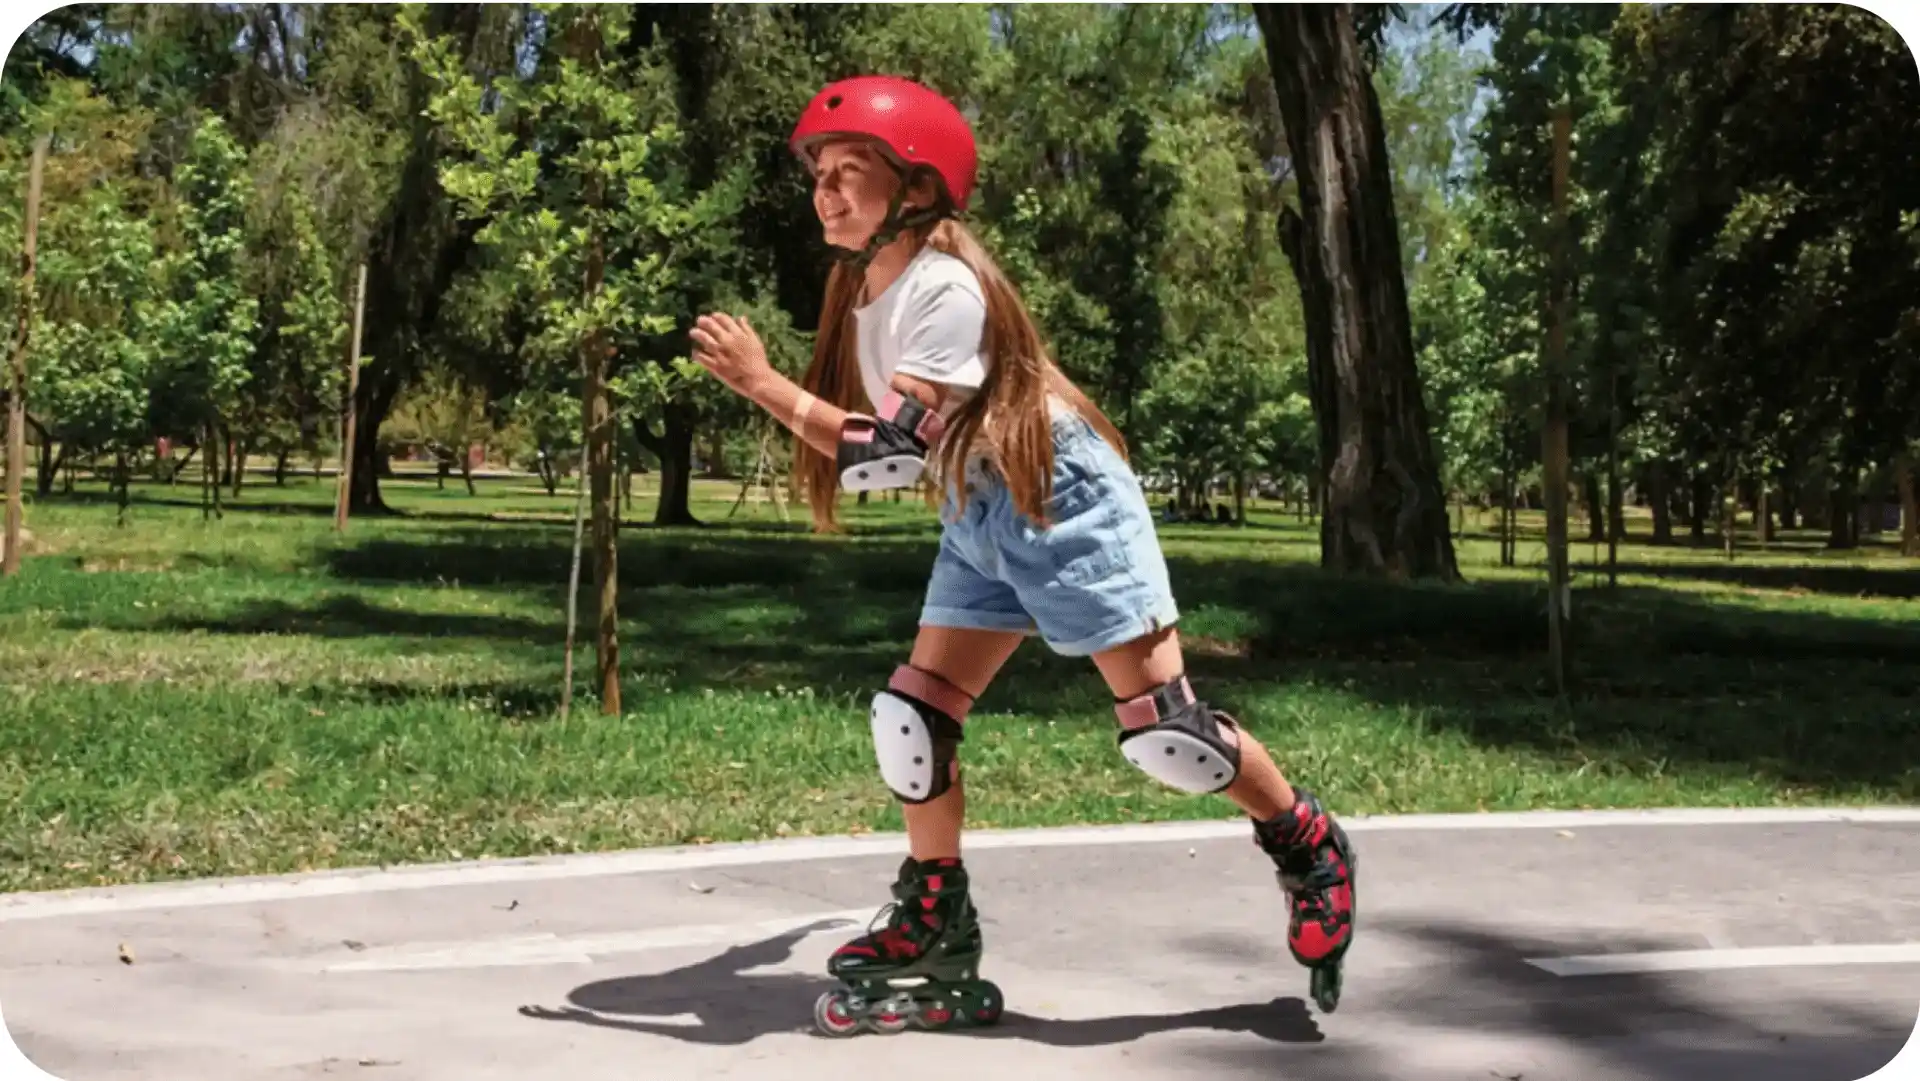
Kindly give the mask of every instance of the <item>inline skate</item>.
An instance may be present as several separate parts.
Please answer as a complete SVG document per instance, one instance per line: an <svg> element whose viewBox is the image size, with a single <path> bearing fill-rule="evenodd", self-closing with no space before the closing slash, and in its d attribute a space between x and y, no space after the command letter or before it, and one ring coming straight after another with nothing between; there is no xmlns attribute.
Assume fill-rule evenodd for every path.
<svg viewBox="0 0 1920 1081"><path fill-rule="evenodd" d="M1327 1014L1336 1011L1342 990L1344 957L1351 944L1354 922L1357 857L1344 831L1310 791L1295 788L1295 807L1268 821L1254 821L1255 843L1274 861L1278 881L1289 902L1288 947L1296 962L1310 969L1310 993L1317 1006Z"/></svg>
<svg viewBox="0 0 1920 1081"><path fill-rule="evenodd" d="M822 1033L835 1037L852 1036L863 1028L891 1035L912 1026L933 1031L988 1025L1000 1020L1003 1002L999 987L977 977L983 946L978 916L969 898L967 874L957 859L918 861L908 857L891 889L896 900L880 910L868 932L841 946L829 960L829 972L844 985L824 993L815 1004L815 1024Z"/></svg>

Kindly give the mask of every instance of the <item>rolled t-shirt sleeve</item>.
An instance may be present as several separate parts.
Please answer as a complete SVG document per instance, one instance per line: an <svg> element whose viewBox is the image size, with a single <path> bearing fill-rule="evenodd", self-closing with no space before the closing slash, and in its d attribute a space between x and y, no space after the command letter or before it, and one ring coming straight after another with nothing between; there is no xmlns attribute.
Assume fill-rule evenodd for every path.
<svg viewBox="0 0 1920 1081"><path fill-rule="evenodd" d="M935 383L977 389L984 383L987 368L981 354L986 312L980 292L959 282L940 282L912 299L902 314L900 359L894 372Z"/></svg>

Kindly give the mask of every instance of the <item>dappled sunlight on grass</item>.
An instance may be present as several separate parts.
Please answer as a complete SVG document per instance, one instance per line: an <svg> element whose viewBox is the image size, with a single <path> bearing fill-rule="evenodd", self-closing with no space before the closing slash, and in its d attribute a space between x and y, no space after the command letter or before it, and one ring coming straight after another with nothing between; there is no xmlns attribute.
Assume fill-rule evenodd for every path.
<svg viewBox="0 0 1920 1081"><path fill-rule="evenodd" d="M128 527L96 493L34 505L29 522L43 543L0 599L0 889L899 827L899 810L874 775L864 703L909 650L938 530L920 502L848 504L849 535L817 538L749 503L731 528L626 529L620 550L625 717L600 717L592 697L591 572L584 586L574 715L557 720L570 523L498 520L572 502L514 482L482 482L480 497L416 482L388 486L402 516L356 520L343 538L330 530L328 486L249 487L221 522L202 523L194 489L140 488ZM1363 582L1319 572L1315 526L1263 510L1248 524L1163 527L1195 684L1272 746L1287 771L1347 812L1920 799L1919 568L1879 553L1825 553L1803 546L1736 555L1626 544L1620 589L1577 592L1576 696L1563 707L1545 685L1544 596L1538 567L1494 568L1492 541L1463 542L1464 585ZM1089 662L1055 657L1035 642L1020 649L978 705L965 742L971 821L985 826L1228 816L1229 804L1165 790L1134 773L1114 751L1111 697ZM737 488L697 484L696 515L722 521Z"/></svg>

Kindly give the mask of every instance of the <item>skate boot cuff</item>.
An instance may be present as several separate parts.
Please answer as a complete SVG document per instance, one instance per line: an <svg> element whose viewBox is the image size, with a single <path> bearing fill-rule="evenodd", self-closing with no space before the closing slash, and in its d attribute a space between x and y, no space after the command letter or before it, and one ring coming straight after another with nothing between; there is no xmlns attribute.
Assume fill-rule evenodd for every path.
<svg viewBox="0 0 1920 1081"><path fill-rule="evenodd" d="M1277 858L1286 856L1304 849L1310 851L1318 848L1328 839L1329 823L1323 807L1310 791L1294 788L1295 802L1291 809L1268 820L1254 820L1255 841L1265 852Z"/></svg>

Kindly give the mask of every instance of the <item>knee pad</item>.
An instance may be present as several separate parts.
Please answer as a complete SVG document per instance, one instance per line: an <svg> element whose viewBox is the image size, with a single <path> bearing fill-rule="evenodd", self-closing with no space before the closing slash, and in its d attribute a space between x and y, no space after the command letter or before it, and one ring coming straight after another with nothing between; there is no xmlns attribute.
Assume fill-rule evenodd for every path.
<svg viewBox="0 0 1920 1081"><path fill-rule="evenodd" d="M1195 698L1186 677L1182 676L1149 693L1116 703L1116 713L1122 727L1117 739L1125 758L1145 773L1168 786L1194 794L1214 793L1226 788L1237 778L1240 760L1237 740L1222 729L1233 729L1234 721Z"/></svg>
<svg viewBox="0 0 1920 1081"><path fill-rule="evenodd" d="M941 414L896 391L888 393L873 417L850 413L843 427L836 454L842 489L857 492L910 487L917 483L925 470L927 459L945 431Z"/></svg>
<svg viewBox="0 0 1920 1081"><path fill-rule="evenodd" d="M955 777L956 751L963 739L962 722L973 701L970 695L935 675L904 664L894 672L887 689L875 695L870 712L874 748L883 780L902 803L919 804L936 798L949 789Z"/></svg>

